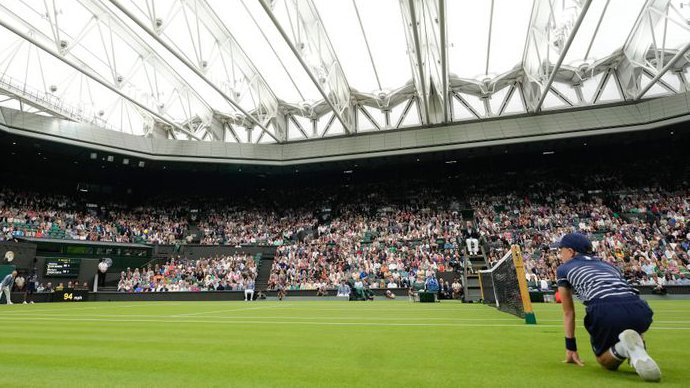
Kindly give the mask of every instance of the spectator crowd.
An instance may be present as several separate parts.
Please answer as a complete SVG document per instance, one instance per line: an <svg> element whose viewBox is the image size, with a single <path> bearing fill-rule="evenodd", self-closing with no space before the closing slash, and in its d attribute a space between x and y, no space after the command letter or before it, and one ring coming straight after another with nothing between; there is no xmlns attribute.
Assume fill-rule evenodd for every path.
<svg viewBox="0 0 690 388"><path fill-rule="evenodd" d="M464 177L461 184L450 180L437 184L421 177L404 182L373 182L308 191L299 205L287 205L270 197L240 205L219 199L206 201L191 215L188 204L171 201L132 207L117 204L93 205L67 196L0 190L0 240L19 238L56 238L95 241L177 244L195 240L202 244L235 246L253 244L276 246L275 257L268 282L268 289L336 289L344 282L362 282L370 288L408 288L439 273L463 269L463 257L469 253L485 254L490 264L499 260L514 243L522 248L528 282L548 287L555 283L555 270L559 263L555 247L561 235L578 230L592 238L596 254L620 269L632 284L660 286L690 284L690 189L682 174L641 174L641 179L630 181L625 173L604 170L596 174L563 174L535 173L520 178L521 185L515 185L516 177L503 175ZM176 258L162 265L122 272L117 290L125 292L226 290L243 290L256 279L256 265L251 257L240 255L187 260ZM450 290L454 287L441 281L440 288Z"/></svg>
<svg viewBox="0 0 690 388"><path fill-rule="evenodd" d="M174 258L162 265L148 265L145 269L133 268L121 272L117 288L118 292L165 292L186 291L190 292L209 291L242 291L253 288L257 273L257 268L254 260L251 256L239 254L232 256L219 256L194 260Z"/></svg>

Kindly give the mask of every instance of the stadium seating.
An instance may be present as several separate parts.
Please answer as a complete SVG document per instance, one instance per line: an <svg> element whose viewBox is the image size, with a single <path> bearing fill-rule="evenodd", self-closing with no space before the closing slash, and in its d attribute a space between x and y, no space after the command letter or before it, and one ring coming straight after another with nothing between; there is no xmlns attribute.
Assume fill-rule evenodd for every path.
<svg viewBox="0 0 690 388"><path fill-rule="evenodd" d="M296 189L279 194L300 206L289 205L275 206L281 198L268 197L245 206L222 199L203 200L197 221L191 223L172 200L132 206L109 202L97 210L70 196L3 189L0 193L0 240L17 237L167 244L186 244L190 229L198 231L200 244L244 245L253 244L276 246L276 252L267 287L272 290L280 285L288 289L335 289L341 280L364 279L371 288L410 287L418 277L454 269L464 256L463 209L459 204L469 204L474 210L472 222L478 227L489 264L496 261L513 243L523 247L527 274L554 285L557 260L554 245L563 234L577 230L588 234L594 242L598 256L620 268L632 283L648 285L688 284L690 233L688 218L690 190L683 180L670 174L656 174L653 181L631 180L618 171L603 171L599 174L573 174L563 177L541 172L523 178L526 183L518 187L499 176L468 177L463 183L467 194L459 195L452 185L433 185L421 178L407 182L386 182L363 183L341 194L340 187L324 187L307 195ZM332 212L328 221L320 220L316 213L325 197Z"/></svg>

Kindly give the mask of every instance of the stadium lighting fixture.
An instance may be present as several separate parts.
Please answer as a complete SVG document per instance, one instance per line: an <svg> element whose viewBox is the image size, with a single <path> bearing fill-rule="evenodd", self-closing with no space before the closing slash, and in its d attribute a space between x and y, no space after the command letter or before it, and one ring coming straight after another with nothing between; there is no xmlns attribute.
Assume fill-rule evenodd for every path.
<svg viewBox="0 0 690 388"><path fill-rule="evenodd" d="M343 173L346 174L352 174L353 172L353 170L344 170Z"/></svg>
<svg viewBox="0 0 690 388"><path fill-rule="evenodd" d="M98 155L97 157L97 153L93 152L90 154L90 158L93 160L97 159Z"/></svg>
<svg viewBox="0 0 690 388"><path fill-rule="evenodd" d="M145 162L143 161L139 161L138 165L141 169L142 168L145 166Z"/></svg>
<svg viewBox="0 0 690 388"><path fill-rule="evenodd" d="M125 158L122 160L122 164L125 165L129 165L129 159L127 158Z"/></svg>
<svg viewBox="0 0 690 388"><path fill-rule="evenodd" d="M457 162L457 160L449 160L444 163L446 164L456 164Z"/></svg>
<svg viewBox="0 0 690 388"><path fill-rule="evenodd" d="M555 154L555 151L543 151L543 153L541 154L546 155L551 155Z"/></svg>

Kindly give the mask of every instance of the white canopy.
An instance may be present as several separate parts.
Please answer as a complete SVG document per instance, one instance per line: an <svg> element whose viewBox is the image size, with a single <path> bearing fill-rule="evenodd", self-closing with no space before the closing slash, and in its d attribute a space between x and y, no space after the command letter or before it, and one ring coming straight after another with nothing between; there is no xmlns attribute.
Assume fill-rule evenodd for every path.
<svg viewBox="0 0 690 388"><path fill-rule="evenodd" d="M185 140L250 143L275 143L412 127L451 125L456 122L628 101L687 92L690 61L690 3L686 0L107 0L8 0L0 3L0 105L44 115L60 117L130 134Z"/></svg>

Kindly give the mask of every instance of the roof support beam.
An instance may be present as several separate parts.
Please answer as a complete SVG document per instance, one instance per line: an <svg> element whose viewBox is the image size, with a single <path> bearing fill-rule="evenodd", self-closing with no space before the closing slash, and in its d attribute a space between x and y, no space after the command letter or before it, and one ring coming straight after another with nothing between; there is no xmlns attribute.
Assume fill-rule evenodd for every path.
<svg viewBox="0 0 690 388"><path fill-rule="evenodd" d="M456 92L453 92L453 94L457 99L471 114L475 116L475 118L480 119L481 117L479 113L475 110L471 104L464 99L461 95Z"/></svg>
<svg viewBox="0 0 690 388"><path fill-rule="evenodd" d="M19 30L7 22L4 18L0 17L0 25L49 54L100 84L136 106L143 111L147 112L150 116L174 129L184 133L192 138L201 141L195 134L161 115L145 105L129 96L94 72L91 68L73 58L68 58L62 55L54 48L38 40L37 36L41 34L37 31L33 31L32 35Z"/></svg>
<svg viewBox="0 0 690 388"><path fill-rule="evenodd" d="M407 115L416 98L417 97L413 97L409 99L404 108L395 126L396 130L398 127L399 129Z"/></svg>
<svg viewBox="0 0 690 388"><path fill-rule="evenodd" d="M64 62L66 58L78 66L76 70L100 83L106 82L111 90L115 89L127 95L127 100L144 106L146 111L155 113L166 118L166 125L176 120L165 112L166 99L173 95L183 99L184 106L194 105L199 111L205 106L209 117L211 110L182 78L131 31L126 27L101 4L85 0L79 0L85 11L91 14L92 18L86 23L77 36L70 36L58 27L58 20L52 2L45 3L47 13L54 13L50 18L52 35L46 35L8 7L0 5L0 11L19 23L22 31L31 31L32 43L42 43L39 47ZM103 60L107 63L107 67L92 66L71 52L80 45L80 41L88 36L99 41L106 56ZM143 72L151 73L154 79L167 79L172 86L166 98L161 95L156 85L135 85L130 75ZM119 58L123 55L138 58L137 65L129 69L118 69ZM191 131L178 124L170 126L200 141ZM121 46L117 53L112 39L119 38L129 44L125 47ZM189 110L179 111L183 116L177 121L189 121L193 119ZM141 98L136 90L147 92L147 98ZM114 129L109 124L104 127ZM68 12L63 18L70 17ZM103 35L103 31L110 32ZM142 116L143 121L148 119Z"/></svg>
<svg viewBox="0 0 690 388"><path fill-rule="evenodd" d="M422 106L422 124L429 124L429 101L428 103L430 84L430 80L425 74L423 56L427 54L426 50L422 49L420 30L421 26L417 18L416 5L420 2L416 0L400 0L401 10L405 28L408 46L408 52L417 92L419 95Z"/></svg>
<svg viewBox="0 0 690 388"><path fill-rule="evenodd" d="M449 82L447 52L448 51L447 44L447 31L446 8L446 4L445 0L439 0L439 26L441 59L442 83L443 121L444 123L449 121L449 114L450 98L448 86Z"/></svg>
<svg viewBox="0 0 690 388"><path fill-rule="evenodd" d="M200 0L197 12L199 13L200 19L205 25L217 41L225 43L219 49L228 51L234 60L234 65L240 67L241 72L248 85L249 90L254 100L257 101L257 106L253 113L257 118L265 126L278 115L279 103L275 94L254 64L241 47L235 38L230 32L217 14L209 5L206 0ZM281 138L276 132L279 141L285 141L286 139ZM208 66L213 66L213 64L208 64ZM220 62L223 66L227 65Z"/></svg>
<svg viewBox="0 0 690 388"><path fill-rule="evenodd" d="M157 81L160 78L172 84L172 90L163 90L169 93L178 95L183 109L179 109L177 113L183 113L182 119L174 119L178 122L192 122L199 119L208 126L213 121L213 109L177 71L134 31L130 28L103 3L95 0L77 0L98 20L104 20L111 33L111 42L103 41L106 52L110 55L112 75L115 85L126 84L141 87L141 85L136 85L127 77L131 74L118 73L117 64L119 55L128 56L128 54L134 54L141 58L141 68L137 71L131 71L132 75L143 72L150 72L155 80L153 87L149 86L151 95L156 95L162 83ZM115 52L112 40L113 33L126 41L133 52ZM162 97L156 97L157 107L161 113L167 114L169 105ZM119 69L120 73L128 70ZM201 133L200 138L206 136ZM188 128L191 132L194 128Z"/></svg>
<svg viewBox="0 0 690 388"><path fill-rule="evenodd" d="M294 125L302 135L305 139L308 139L309 137L300 123L295 119L294 115L290 114L288 117L289 121L293 123Z"/></svg>
<svg viewBox="0 0 690 388"><path fill-rule="evenodd" d="M258 121L255 117L251 115L237 103L234 99L229 96L220 88L208 79L208 77L202 72L190 61L171 47L171 45L166 42L149 26L144 23L125 7L117 0L110 0L112 4L116 7L140 27L144 30L154 39L179 60L184 63L187 67L210 86L218 93L231 105L245 116L247 120L258 126L268 135L276 141L278 140L266 127L265 125Z"/></svg>
<svg viewBox="0 0 690 388"><path fill-rule="evenodd" d="M611 72L611 70L608 70L602 77L600 80L598 85L591 102L592 104L596 104L598 101L600 97L603 92L606 85L608 83Z"/></svg>
<svg viewBox="0 0 690 388"><path fill-rule="evenodd" d="M421 100L422 124L435 124L449 121L450 100L449 87L449 76L447 66L447 34L446 7L445 0L400 0L401 9L405 27L410 62L414 76L415 85Z"/></svg>
<svg viewBox="0 0 690 388"><path fill-rule="evenodd" d="M673 57L672 62L665 63L664 59L666 50L664 37L660 41L654 33L661 23L668 23L671 0L648 0L643 7L629 36L623 48L623 57L617 68L618 77L621 83L625 98L629 100L637 100L643 96L663 74L663 68L670 69L680 57ZM649 83L643 92L641 88L641 83L643 68L652 73L655 79ZM672 66L665 67L670 63Z"/></svg>
<svg viewBox="0 0 690 388"><path fill-rule="evenodd" d="M682 49L678 51L664 67L656 73L654 77L638 94L635 98L636 101L643 97L646 92L656 83L660 81L661 77L678 62L678 60L684 56L690 49L690 42L688 42Z"/></svg>
<svg viewBox="0 0 690 388"><path fill-rule="evenodd" d="M567 105L572 107L574 105L572 101L571 101L556 88L552 86L550 87L550 91L562 101L567 104Z"/></svg>
<svg viewBox="0 0 690 388"><path fill-rule="evenodd" d="M221 86L226 93L239 103L250 101L256 106L250 113L265 126L276 117L278 108L278 101L275 95L252 61L246 54L232 34L206 0L197 0L191 1L177 0L169 3L174 7L181 9L185 15L189 14L194 23L183 24L189 35L192 42L198 42L190 47L177 44L167 32L173 29L179 29L179 24L171 25L164 29L158 28L158 35L166 39L200 71L208 76L210 80ZM161 15L156 13L155 8L148 8L149 13L148 18L152 30L156 31L156 19ZM242 122L243 118L238 119L235 115L224 115L223 119L238 124ZM201 47L214 47L210 52L202 52ZM201 28L209 34L200 34ZM276 133L277 137L282 141L286 141Z"/></svg>
<svg viewBox="0 0 690 388"><path fill-rule="evenodd" d="M499 108L499 110L496 114L497 116L501 116L504 112L517 87L520 85L514 84L508 87L511 89L509 89L504 98L502 103Z"/></svg>
<svg viewBox="0 0 690 388"><path fill-rule="evenodd" d="M346 133L350 134L354 133L354 107L351 101L350 89L342 67L335 53L315 6L311 0L284 0L285 7L291 7L290 18L301 35L291 37L281 25L267 0L260 0L261 5L285 41L333 112L335 116L341 123ZM309 60L308 56L317 60Z"/></svg>
<svg viewBox="0 0 690 388"><path fill-rule="evenodd" d="M678 71L677 76L679 77L680 87L680 92L686 92L690 91L690 84L689 84L687 79L682 71Z"/></svg>
<svg viewBox="0 0 690 388"><path fill-rule="evenodd" d="M671 93L676 94L677 90L667 82L661 78L657 80L657 82L661 87L665 89ZM651 79L655 78L655 74L651 73L648 69L643 69L643 73L649 77Z"/></svg>
<svg viewBox="0 0 690 388"><path fill-rule="evenodd" d="M601 25L604 18L606 14L606 12L610 3L610 0L606 0L606 2L603 9L598 21L591 39L589 44L585 53L584 59L585 63L589 58L589 55L593 44L596 38Z"/></svg>
<svg viewBox="0 0 690 388"><path fill-rule="evenodd" d="M523 66L525 73L523 82L528 111L534 113L539 112L564 59L591 4L592 0L569 0L553 3L549 0L536 0L532 12L525 51L523 58ZM559 56L553 65L551 59L555 55Z"/></svg>
<svg viewBox="0 0 690 388"><path fill-rule="evenodd" d="M367 35L364 28L357 4L356 0L352 0L353 7L355 11L362 36L365 42L366 47L369 58L377 83L378 89L381 90L383 89L377 69L373 57L371 49Z"/></svg>
<svg viewBox="0 0 690 388"><path fill-rule="evenodd" d="M620 79L618 70L616 69L612 69L611 74L614 80L620 96L622 97L623 101L627 101L627 99L625 93L624 93L622 84Z"/></svg>

